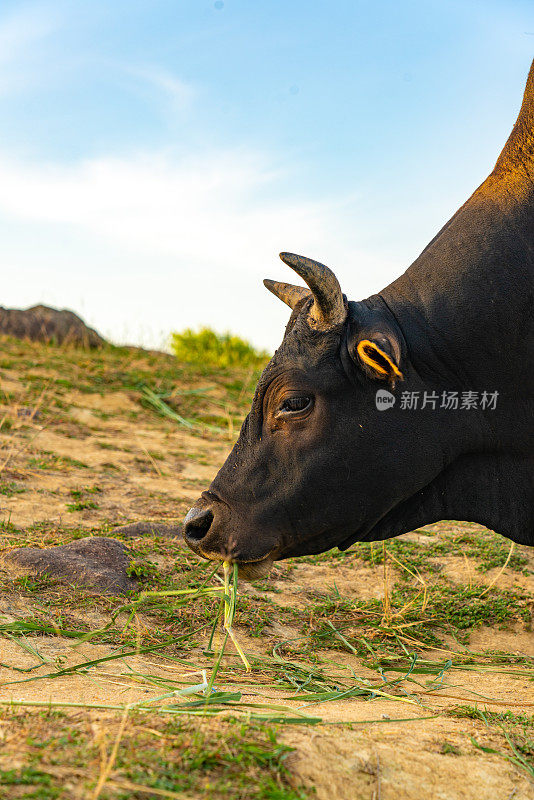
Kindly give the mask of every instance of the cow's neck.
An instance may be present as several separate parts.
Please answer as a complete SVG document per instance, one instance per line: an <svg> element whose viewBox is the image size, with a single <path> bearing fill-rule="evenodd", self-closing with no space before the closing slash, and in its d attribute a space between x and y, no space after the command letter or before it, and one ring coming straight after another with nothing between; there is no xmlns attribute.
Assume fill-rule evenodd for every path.
<svg viewBox="0 0 534 800"><path fill-rule="evenodd" d="M518 543L534 546L534 505L531 497L534 490L532 464L528 459L508 454L501 454L498 458L491 454L464 454L442 471L431 483L391 510L362 536L357 534L341 543L340 548L344 550L357 540L376 541L394 537L441 520L461 520L482 524Z"/></svg>
<svg viewBox="0 0 534 800"><path fill-rule="evenodd" d="M442 372L470 380L481 380L498 372L504 384L521 371L526 379L530 376L534 333L533 315L534 301L534 63L532 64L519 117L492 173L444 227L405 273L381 293L406 336L411 353L421 366L441 360Z"/></svg>
<svg viewBox="0 0 534 800"><path fill-rule="evenodd" d="M534 136L534 65L532 66L519 119L490 176L433 240L406 273L380 293L406 338L409 359L422 382L474 391L499 390L499 411L486 414L481 428L488 432L484 441L470 439L474 420L468 419L460 440L462 449L434 483L425 488L418 497L397 508L379 524L383 535L392 535L440 518L463 519L482 523L518 541L534 544L534 369Z"/></svg>

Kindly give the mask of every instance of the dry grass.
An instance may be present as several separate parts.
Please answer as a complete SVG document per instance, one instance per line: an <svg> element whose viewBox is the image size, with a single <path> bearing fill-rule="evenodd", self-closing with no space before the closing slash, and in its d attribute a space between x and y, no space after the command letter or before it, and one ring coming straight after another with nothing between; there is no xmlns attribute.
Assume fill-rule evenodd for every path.
<svg viewBox="0 0 534 800"><path fill-rule="evenodd" d="M534 563L531 553L471 524L448 522L378 545L359 545L343 555L335 552L277 565L270 580L241 586L236 613L237 587L229 575L218 578L177 541L153 534L127 541L142 590L130 598L107 596L30 576L14 579L0 570L0 738L0 793L10 797L220 797L229 795L280 800L308 796L377 798L427 798L438 780L457 798L532 797L530 734L515 717L534 711L534 647L531 627ZM51 546L84 536L108 534L114 526L141 518L176 522L222 463L250 400L255 378L252 372L218 373L179 365L168 355L112 348L94 354L5 340L0 368L0 468L1 544L5 551L22 545ZM476 709L484 715L458 717L450 713L457 705ZM477 778L472 787L464 785L466 771ZM490 714L516 714L498 720ZM402 749L389 746L402 738Z"/></svg>

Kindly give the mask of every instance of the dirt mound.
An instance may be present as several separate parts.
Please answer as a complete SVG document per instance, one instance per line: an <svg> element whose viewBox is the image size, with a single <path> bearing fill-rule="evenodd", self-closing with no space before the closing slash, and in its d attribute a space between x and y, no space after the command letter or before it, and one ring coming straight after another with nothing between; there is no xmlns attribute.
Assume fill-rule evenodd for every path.
<svg viewBox="0 0 534 800"><path fill-rule="evenodd" d="M64 309L60 310L42 305L38 305L27 309L7 309L0 306L0 333L22 339L45 342L63 343L90 348L99 347L105 344L105 340L94 330L88 327L81 318L71 311Z"/></svg>
<svg viewBox="0 0 534 800"><path fill-rule="evenodd" d="M60 582L117 594L136 588L138 583L128 575L128 568L131 558L125 545L113 539L105 537L86 537L61 546L47 548L29 547L19 548L4 555L3 560L4 565L11 573L38 576L46 575Z"/></svg>
<svg viewBox="0 0 534 800"><path fill-rule="evenodd" d="M182 524L170 524L146 521L140 521L127 525L118 527L112 530L113 534L118 534L128 538L135 538L149 536L160 536L168 538L180 538L182 535Z"/></svg>

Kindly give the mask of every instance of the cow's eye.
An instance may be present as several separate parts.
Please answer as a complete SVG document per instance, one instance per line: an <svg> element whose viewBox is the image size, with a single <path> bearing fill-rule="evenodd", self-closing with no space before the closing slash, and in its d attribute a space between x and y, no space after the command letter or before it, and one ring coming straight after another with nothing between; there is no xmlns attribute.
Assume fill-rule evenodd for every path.
<svg viewBox="0 0 534 800"><path fill-rule="evenodd" d="M301 412L309 408L311 404L311 398L308 396L297 396L291 397L285 399L280 407L279 411L283 413L292 413Z"/></svg>

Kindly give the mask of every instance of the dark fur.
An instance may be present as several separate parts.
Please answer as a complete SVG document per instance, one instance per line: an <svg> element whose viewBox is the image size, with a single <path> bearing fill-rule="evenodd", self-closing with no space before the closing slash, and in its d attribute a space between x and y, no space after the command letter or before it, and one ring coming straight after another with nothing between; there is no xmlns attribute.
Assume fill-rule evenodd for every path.
<svg viewBox="0 0 534 800"><path fill-rule="evenodd" d="M228 557L243 563L325 551L335 545L343 549L355 541L385 539L446 517L482 523L517 542L534 545L534 69L532 65L519 118L493 172L402 276L377 295L358 303L349 303L346 323L326 332L313 331L307 323L308 302L301 302L293 313L281 346L259 380L253 404L233 451L197 507L209 507L214 513L210 528L193 548L211 557ZM373 338L398 364L405 378L393 390L398 399L402 391L499 391L497 410L401 410L398 403L388 411L376 411L374 394L381 385L358 359L355 346L363 338ZM277 425L274 421L272 403L282 387L316 397L312 415L301 422Z"/></svg>

